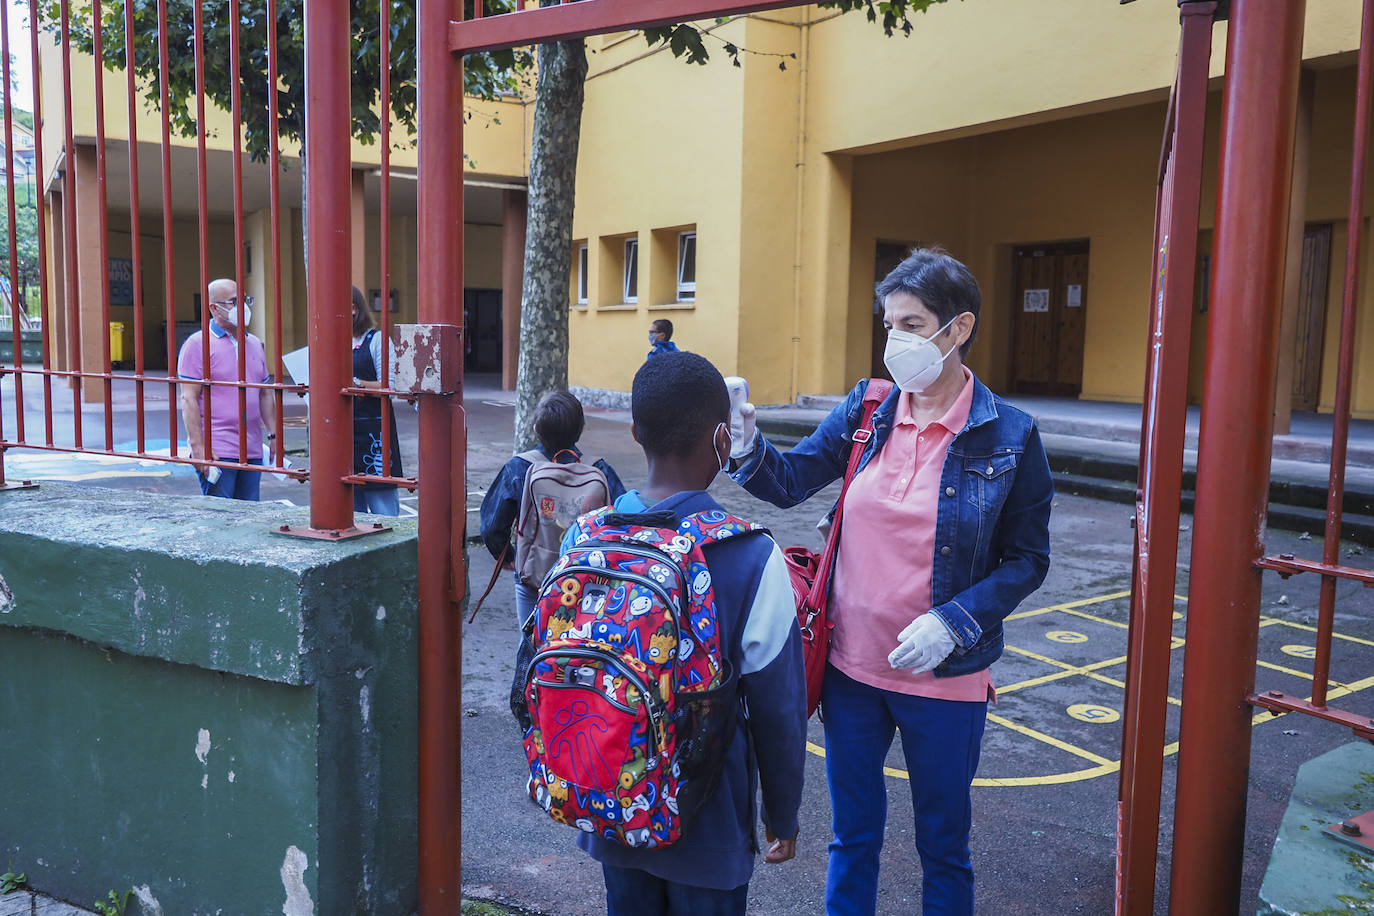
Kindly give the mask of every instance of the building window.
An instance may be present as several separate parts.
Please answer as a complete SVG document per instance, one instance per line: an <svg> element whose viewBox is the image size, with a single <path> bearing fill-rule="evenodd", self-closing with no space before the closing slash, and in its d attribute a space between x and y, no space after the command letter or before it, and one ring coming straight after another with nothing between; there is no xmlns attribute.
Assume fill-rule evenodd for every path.
<svg viewBox="0 0 1374 916"><path fill-rule="evenodd" d="M588 301L588 246L585 242L577 247L576 274L576 302L580 305L586 305Z"/></svg>
<svg viewBox="0 0 1374 916"><path fill-rule="evenodd" d="M680 302L690 302L695 300L695 278L697 239L695 231L679 233L678 240L677 275L677 290L676 299Z"/></svg>
<svg viewBox="0 0 1374 916"><path fill-rule="evenodd" d="M638 238L625 239L623 302L628 303L636 303L638 299Z"/></svg>

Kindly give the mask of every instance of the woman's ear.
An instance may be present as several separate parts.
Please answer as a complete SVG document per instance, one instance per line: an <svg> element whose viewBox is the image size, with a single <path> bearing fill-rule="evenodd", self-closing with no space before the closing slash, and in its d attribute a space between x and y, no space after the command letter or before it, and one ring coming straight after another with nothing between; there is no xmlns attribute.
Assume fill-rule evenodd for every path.
<svg viewBox="0 0 1374 916"><path fill-rule="evenodd" d="M956 333L957 346L961 346L968 341L971 337L976 320L975 316L970 312L965 311L959 314L955 319L953 329Z"/></svg>

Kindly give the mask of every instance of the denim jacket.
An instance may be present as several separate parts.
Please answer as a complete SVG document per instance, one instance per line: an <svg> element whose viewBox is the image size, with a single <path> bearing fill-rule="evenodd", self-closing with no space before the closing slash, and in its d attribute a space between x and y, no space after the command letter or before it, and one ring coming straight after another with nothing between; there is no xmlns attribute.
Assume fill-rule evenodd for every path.
<svg viewBox="0 0 1374 916"><path fill-rule="evenodd" d="M933 608L955 638L956 648L933 672L940 678L984 670L1003 653L1003 620L1043 582L1049 566L1049 519L1054 486L1034 418L992 394L975 376L972 402L967 423L949 444L941 475L931 587ZM753 451L731 476L751 494L784 508L798 504L843 476L849 457L852 433L862 421L865 379L809 435L785 455L759 434ZM861 456L860 472L887 442L901 391L895 388L873 414L874 433Z"/></svg>

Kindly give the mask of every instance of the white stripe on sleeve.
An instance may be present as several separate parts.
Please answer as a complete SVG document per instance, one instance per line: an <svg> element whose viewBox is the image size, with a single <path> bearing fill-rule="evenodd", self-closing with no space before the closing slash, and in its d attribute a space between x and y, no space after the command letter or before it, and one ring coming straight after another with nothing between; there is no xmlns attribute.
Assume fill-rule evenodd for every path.
<svg viewBox="0 0 1374 916"><path fill-rule="evenodd" d="M763 570L742 636L743 656L743 674L747 675L762 670L776 658L786 644L790 634L796 626L796 614L792 588L783 555L775 543Z"/></svg>

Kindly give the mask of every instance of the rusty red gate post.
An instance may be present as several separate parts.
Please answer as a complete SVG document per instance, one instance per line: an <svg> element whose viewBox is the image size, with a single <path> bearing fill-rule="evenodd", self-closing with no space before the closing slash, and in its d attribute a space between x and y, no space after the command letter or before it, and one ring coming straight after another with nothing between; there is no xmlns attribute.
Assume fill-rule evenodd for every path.
<svg viewBox="0 0 1374 916"><path fill-rule="evenodd" d="M348 6L331 0L305 0L306 102L305 150L308 338L311 422L309 431L311 528L321 531L341 531L353 528L351 487L342 480L353 471L352 404L342 390L351 384L351 285L349 271L351 252L350 152L351 146L350 71L351 56Z"/></svg>
<svg viewBox="0 0 1374 916"><path fill-rule="evenodd" d="M1183 707L1170 902L1174 916L1234 914L1239 908L1253 711L1246 698L1253 688L1257 650L1263 532L1267 508L1277 347L1305 1L1235 0L1231 12L1227 51L1210 317L1198 459L1198 476L1184 674Z"/></svg>
<svg viewBox="0 0 1374 916"><path fill-rule="evenodd" d="M460 907L461 877L460 709L461 691L461 609L466 574L462 545L466 499L463 413L460 388L456 395L431 395L420 398L419 446L420 484L419 491L419 908L422 916L457 913ZM462 58L449 50L448 25L461 6L448 0L418 0L418 247L418 321L423 325L462 325L463 135Z"/></svg>

